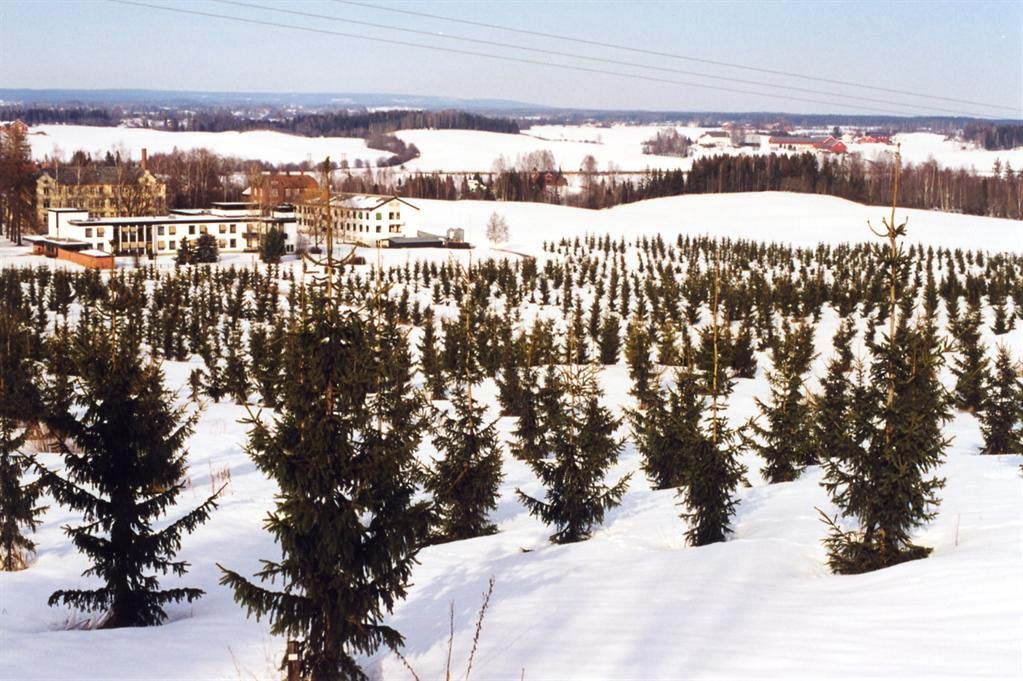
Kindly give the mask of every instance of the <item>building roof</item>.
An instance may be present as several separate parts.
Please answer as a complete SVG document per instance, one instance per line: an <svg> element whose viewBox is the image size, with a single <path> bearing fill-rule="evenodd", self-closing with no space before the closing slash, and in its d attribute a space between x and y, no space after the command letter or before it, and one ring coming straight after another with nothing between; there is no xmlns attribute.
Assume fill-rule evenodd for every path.
<svg viewBox="0 0 1023 681"><path fill-rule="evenodd" d="M721 138L730 137L730 133L723 131L705 131L702 136L708 136L717 138Z"/></svg>
<svg viewBox="0 0 1023 681"><path fill-rule="evenodd" d="M313 176L301 173L292 174L289 172L284 173L265 173L253 178L252 184L258 186L266 184L283 188L314 189L319 189L319 184Z"/></svg>
<svg viewBox="0 0 1023 681"><path fill-rule="evenodd" d="M277 224L295 222L293 217L262 217L256 214L241 216L225 216L206 213L184 215L176 214L157 216L113 217L105 218L91 217L87 219L75 220L69 220L68 224L85 227L98 226L116 226L177 224L195 224L253 222L260 222Z"/></svg>
<svg viewBox="0 0 1023 681"><path fill-rule="evenodd" d="M393 195L349 194L338 194L331 197L331 206L370 211L393 201L397 201L417 210L420 208L400 197ZM322 204L322 197L317 196L307 199L305 204Z"/></svg>
<svg viewBox="0 0 1023 681"><path fill-rule="evenodd" d="M387 242L389 245L397 247L442 247L445 240L441 237L434 237L418 236L414 237L389 235L379 239L379 241Z"/></svg>
<svg viewBox="0 0 1023 681"><path fill-rule="evenodd" d="M114 185L134 180L150 173L136 166L116 166L94 165L81 167L70 165L65 165L43 170L43 175L47 176L60 185Z"/></svg>
<svg viewBox="0 0 1023 681"><path fill-rule="evenodd" d="M211 206L218 208L232 210L253 209L257 208L259 204L254 202L234 202L223 201L219 202L211 202Z"/></svg>
<svg viewBox="0 0 1023 681"><path fill-rule="evenodd" d="M26 235L22 238L31 243L42 243L57 247L73 249L76 248L85 248L91 245L90 242L63 237L59 237L44 235Z"/></svg>
<svg viewBox="0 0 1023 681"><path fill-rule="evenodd" d="M821 140L809 137L791 136L781 136L777 137L773 136L769 138L769 143L773 144L792 145L811 145L818 144Z"/></svg>

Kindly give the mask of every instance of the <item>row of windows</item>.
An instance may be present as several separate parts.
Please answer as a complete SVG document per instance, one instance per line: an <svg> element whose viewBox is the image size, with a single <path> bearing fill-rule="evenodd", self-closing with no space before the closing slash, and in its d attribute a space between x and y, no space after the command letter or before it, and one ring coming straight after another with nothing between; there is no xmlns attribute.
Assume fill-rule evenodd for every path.
<svg viewBox="0 0 1023 681"><path fill-rule="evenodd" d="M157 250L177 250L177 244L176 240L165 241L163 240L157 240ZM229 248L233 249L237 247L237 239L231 238L233 239L218 239L218 248Z"/></svg>
<svg viewBox="0 0 1023 681"><path fill-rule="evenodd" d="M176 225L158 225L156 229L157 236L172 235L177 235ZM224 234L228 233L237 234L237 224L223 225L222 223L219 227L219 233ZM86 227L84 231L86 239L93 237L93 228ZM94 234L99 237L104 237L104 227L97 227ZM196 235L196 225L188 225L188 235ZM200 234L207 234L208 230L206 225L199 225ZM133 234L135 230L144 229L140 227L128 227L125 231L126 234L130 229Z"/></svg>
<svg viewBox="0 0 1023 681"><path fill-rule="evenodd" d="M370 219L370 213L366 211L349 210L333 209L332 212L335 218L354 219ZM300 213L307 213L322 214L319 208L305 207L300 206ZM387 220L396 220L400 219L400 211L389 211ZM383 212L375 212L374 217L378 221L383 219Z"/></svg>

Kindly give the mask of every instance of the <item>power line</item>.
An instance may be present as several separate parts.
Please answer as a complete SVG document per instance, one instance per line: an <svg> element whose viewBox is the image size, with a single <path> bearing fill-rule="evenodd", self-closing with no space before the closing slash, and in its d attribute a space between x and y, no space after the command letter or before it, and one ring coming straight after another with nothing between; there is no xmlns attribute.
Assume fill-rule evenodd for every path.
<svg viewBox="0 0 1023 681"><path fill-rule="evenodd" d="M706 64L832 84L869 89L877 91L971 105L1016 112L1023 111L1023 106L1008 106L942 96L849 81L807 75L793 72L746 65L729 62L645 49L625 45L492 24L410 10L389 7L353 0L334 0L335 2L378 10L463 24L477 27L507 31L526 35L563 40L594 46Z"/></svg>
<svg viewBox="0 0 1023 681"><path fill-rule="evenodd" d="M343 37L392 45L411 47L455 54L576 71L665 84L678 85L792 101L852 108L850 104L734 88L697 83L581 66L555 63L525 58L432 45L400 40L368 36L327 29L283 23L155 4L138 2L131 0L107 0L112 3L212 18L222 19L249 24ZM859 105L859 109L905 117L905 112Z"/></svg>
<svg viewBox="0 0 1023 681"><path fill-rule="evenodd" d="M755 86L789 90L825 96L831 96L863 102L876 103L918 110L926 110L957 115L964 115L979 118L985 115L961 110L930 106L922 104L898 102L845 93L737 78L620 60L525 46L511 43L448 34L334 16L280 8L235 0L213 0L217 3L247 8L351 24L387 30L485 45L495 47L508 48L567 58L579 59L602 63L684 75Z"/></svg>

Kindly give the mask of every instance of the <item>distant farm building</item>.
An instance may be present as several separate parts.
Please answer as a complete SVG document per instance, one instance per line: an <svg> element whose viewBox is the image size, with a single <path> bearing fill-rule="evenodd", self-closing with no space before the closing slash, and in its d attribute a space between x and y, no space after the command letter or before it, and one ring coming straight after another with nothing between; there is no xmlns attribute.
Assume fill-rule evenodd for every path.
<svg viewBox="0 0 1023 681"><path fill-rule="evenodd" d="M803 151L819 151L823 153L831 153L842 154L847 152L847 145L839 139L831 136L825 137L785 136L773 136L769 138L770 148L778 150Z"/></svg>
<svg viewBox="0 0 1023 681"><path fill-rule="evenodd" d="M696 144L702 148L715 149L727 149L733 147L731 132L723 131L709 131L705 132L696 139Z"/></svg>

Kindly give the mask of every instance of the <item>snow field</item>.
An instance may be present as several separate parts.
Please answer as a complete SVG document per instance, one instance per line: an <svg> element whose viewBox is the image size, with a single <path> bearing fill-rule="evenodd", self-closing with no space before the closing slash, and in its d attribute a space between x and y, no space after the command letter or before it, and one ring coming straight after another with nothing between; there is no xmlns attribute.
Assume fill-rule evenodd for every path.
<svg viewBox="0 0 1023 681"><path fill-rule="evenodd" d="M542 489L527 466L506 454L496 535L424 548L408 596L387 620L406 636L405 657L422 680L444 678L450 606L454 603L454 672L461 679L487 579L496 581L471 675L475 679L996 679L1023 677L1023 456L978 456L981 440L976 418L960 412L944 431L954 441L938 474L947 478L938 517L918 534L919 543L935 548L931 557L863 576L830 575L821 542L826 533L814 507L834 513L820 484L821 470L813 466L793 483L764 485L757 456L744 454L751 486L742 489L730 541L701 548L686 547L674 491L650 491L631 441L606 478L613 482L632 472L629 491L589 541L558 547L546 541L551 531L529 515L515 497L515 488L537 495ZM249 620L218 581L216 562L248 575L279 550L261 526L276 489L244 454L246 408L222 402L208 405L188 446L190 488L180 498L181 510L196 506L212 491L212 475L230 469L231 483L211 521L186 538L179 556L193 565L184 579L162 578L163 586L197 586L208 591L198 602L169 607L170 621L158 628L85 631L68 628L86 616L45 605L51 591L96 583L80 576L88 563L68 542L60 527L80 518L52 502L38 533L38 560L25 572L0 574L0 679L273 679L284 642L262 621ZM810 245L868 240L865 218L879 220L882 210L828 197L778 194L692 196L655 200L598 212L535 204L421 202L424 227L466 226L468 239L481 241L487 216L495 209L509 220L513 250L543 259L561 257L540 251L540 242L591 234L627 238L660 233L669 244L679 232ZM929 244L1020 251L1020 222L907 210L911 240ZM756 413L754 397L766 398L768 355L759 352L757 378L738 381L728 404L728 420L735 426ZM502 257L501 252L484 246L474 251L380 251L384 267L422 258L435 260ZM621 364L600 371L605 403L617 414L632 403L627 369ZM822 376L839 319L827 307L817 330L813 376ZM408 679L412 677L393 654L382 652L359 661L373 679ZM185 395L188 373L202 361L164 363L167 385ZM0 267L54 263L7 245L0 247ZM489 379L476 393L497 418L496 388ZM1022 326L997 340L1023 355ZM526 322L539 315L560 320L560 309L525 306ZM499 419L501 439L509 439L514 419ZM990 309L986 311L983 341L992 349ZM424 462L437 455L428 439L418 454ZM221 264L249 265L252 257L238 255ZM43 454L44 463L60 468L58 457ZM458 314L449 304L438 310L443 317ZM418 300L428 302L431 291L419 288ZM371 266L379 253L362 248Z"/></svg>
<svg viewBox="0 0 1023 681"><path fill-rule="evenodd" d="M559 167L565 171L579 171L584 157L593 154L601 171L637 172L649 169L690 169L693 159L642 154L642 143L662 130L673 129L695 141L707 128L665 125L621 125L603 126L534 126L517 135L469 130L404 130L393 133L407 143L415 143L422 155L402 166L406 171L491 172L496 158L503 156L511 167L518 157L534 151L551 150ZM66 160L79 148L100 157L112 149L122 149L138 160L142 147L153 153L206 148L220 155L278 163L320 162L328 154L335 161L365 159L374 162L387 152L367 148L362 138L332 137L304 137L270 131L226 132L212 133L187 131L171 132L157 129L46 124L31 127L29 139L34 157L55 156ZM897 134L892 141L901 143L904 162L921 163L934 159L941 166L989 173L996 159L1017 169L1023 168L1023 148L991 151L947 139L942 134L921 132ZM894 152L894 145L850 143L849 152L860 152L867 161ZM766 143L758 149L696 150L695 155L772 153Z"/></svg>

